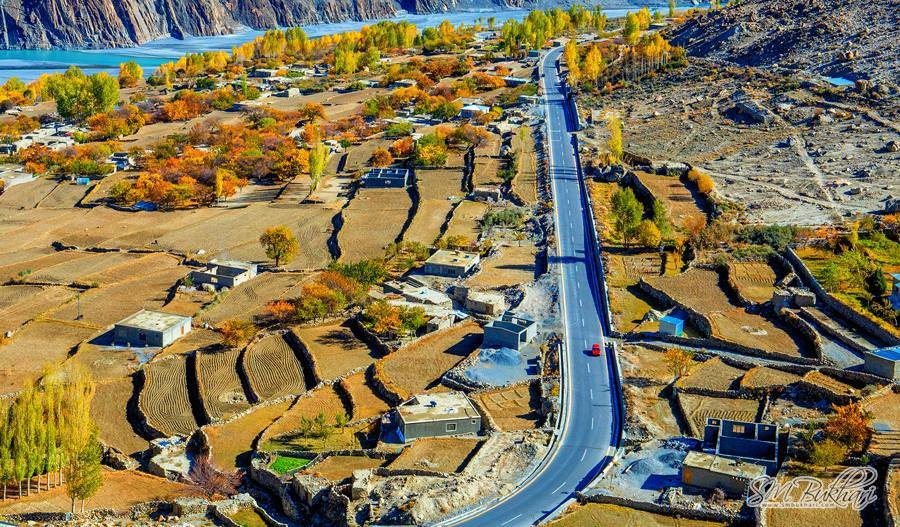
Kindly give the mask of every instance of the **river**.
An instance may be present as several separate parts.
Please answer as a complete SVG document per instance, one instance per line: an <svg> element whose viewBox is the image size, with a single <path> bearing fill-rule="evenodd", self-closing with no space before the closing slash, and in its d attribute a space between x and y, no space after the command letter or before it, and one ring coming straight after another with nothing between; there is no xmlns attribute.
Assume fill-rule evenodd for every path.
<svg viewBox="0 0 900 527"><path fill-rule="evenodd" d="M119 63L132 60L141 64L147 74L151 73L159 64L173 60L186 53L216 50L230 50L234 46L253 39L264 32L246 29L230 35L203 37L191 37L183 40L167 38L152 41L137 47L94 50L0 50L0 84L13 76L27 82L35 79L42 73L62 72L72 65L78 66L88 73L103 71L116 73ZM486 25L486 19L493 16L498 27L509 19L523 20L530 10L522 9L505 9L501 10L475 10L460 12L425 15L415 15L407 14L389 19L395 21L406 20L420 28L436 26L447 19L456 26L460 23L472 24L481 17ZM349 31L373 24L378 21L349 21L345 22L304 26L304 30L312 37ZM622 9L611 9L603 11L611 18L624 16L628 10Z"/></svg>

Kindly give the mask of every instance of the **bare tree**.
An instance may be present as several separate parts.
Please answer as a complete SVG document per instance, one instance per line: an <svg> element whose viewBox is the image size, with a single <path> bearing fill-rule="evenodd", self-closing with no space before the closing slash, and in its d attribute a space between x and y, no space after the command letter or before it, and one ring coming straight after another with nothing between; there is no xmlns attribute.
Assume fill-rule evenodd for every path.
<svg viewBox="0 0 900 527"><path fill-rule="evenodd" d="M205 494L208 499L212 498L217 494L228 496L237 494L243 475L237 472L230 473L219 470L212 462L208 454L201 454L195 459L188 476L189 482L196 488Z"/></svg>

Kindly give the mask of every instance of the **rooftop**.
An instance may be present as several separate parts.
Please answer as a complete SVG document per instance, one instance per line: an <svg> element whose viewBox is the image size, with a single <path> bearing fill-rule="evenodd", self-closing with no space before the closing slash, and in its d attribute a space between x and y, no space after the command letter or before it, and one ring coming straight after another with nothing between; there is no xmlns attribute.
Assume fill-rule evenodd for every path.
<svg viewBox="0 0 900 527"><path fill-rule="evenodd" d="M409 169L403 168L374 168L362 177L365 179L387 179L404 178L408 177Z"/></svg>
<svg viewBox="0 0 900 527"><path fill-rule="evenodd" d="M688 453L683 462L684 467L691 467L703 469L720 474L724 474L743 479L749 480L766 475L766 468L761 465L696 451L692 451Z"/></svg>
<svg viewBox="0 0 900 527"><path fill-rule="evenodd" d="M435 252L426 262L427 263L435 265L446 265L467 266L475 262L478 257L478 255L474 253L469 253L456 250L444 250L442 249Z"/></svg>
<svg viewBox="0 0 900 527"><path fill-rule="evenodd" d="M417 395L401 405L397 409L404 422L409 423L469 418L476 418L481 417L463 392L444 392L446 393L423 394Z"/></svg>
<svg viewBox="0 0 900 527"><path fill-rule="evenodd" d="M671 324L676 324L684 323L684 319L673 315L664 315L660 320L660 321L664 321Z"/></svg>
<svg viewBox="0 0 900 527"><path fill-rule="evenodd" d="M463 111L476 111L484 113L490 112L490 107L484 105L472 104L467 104L460 109Z"/></svg>
<svg viewBox="0 0 900 527"><path fill-rule="evenodd" d="M191 317L184 316L157 311L147 310L141 310L115 324L121 326L125 326L152 331L159 331L163 332L182 323L186 320L190 321Z"/></svg>
<svg viewBox="0 0 900 527"><path fill-rule="evenodd" d="M894 346L872 350L870 353L880 358L893 361L900 361L900 346Z"/></svg>

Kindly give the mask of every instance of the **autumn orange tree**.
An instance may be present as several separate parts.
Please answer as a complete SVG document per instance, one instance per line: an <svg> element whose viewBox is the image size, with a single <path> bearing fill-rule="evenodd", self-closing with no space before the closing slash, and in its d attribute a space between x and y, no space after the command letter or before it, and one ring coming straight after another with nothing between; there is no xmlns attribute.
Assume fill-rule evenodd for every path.
<svg viewBox="0 0 900 527"><path fill-rule="evenodd" d="M664 361L676 379L680 378L684 375L695 365L694 358L695 353L690 350L678 348L668 348L664 355Z"/></svg>
<svg viewBox="0 0 900 527"><path fill-rule="evenodd" d="M390 150L394 157L405 158L411 154L413 149L413 141L412 137L404 137L394 141L390 146Z"/></svg>
<svg viewBox="0 0 900 527"><path fill-rule="evenodd" d="M256 325L249 321L237 319L234 319L223 322L218 329L222 337L222 341L225 346L232 348L238 348L244 346L257 333L258 329Z"/></svg>
<svg viewBox="0 0 900 527"><path fill-rule="evenodd" d="M371 165L375 167L386 167L390 166L393 162L393 157L389 151L383 148L376 148L373 152L369 160Z"/></svg>
<svg viewBox="0 0 900 527"><path fill-rule="evenodd" d="M850 451L857 452L861 451L868 442L872 434L871 424L874 416L871 412L865 409L858 403L851 403L844 406L832 405L833 414L828 417L824 430L826 436L846 446Z"/></svg>

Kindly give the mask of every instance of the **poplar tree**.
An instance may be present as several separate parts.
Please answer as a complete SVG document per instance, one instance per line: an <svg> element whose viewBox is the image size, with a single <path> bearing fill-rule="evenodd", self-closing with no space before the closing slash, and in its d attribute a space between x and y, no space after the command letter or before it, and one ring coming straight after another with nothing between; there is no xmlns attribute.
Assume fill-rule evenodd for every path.
<svg viewBox="0 0 900 527"><path fill-rule="evenodd" d="M3 409L0 413L0 478L3 482L3 493L2 498L5 502L7 495L7 487L8 483L13 477L11 451L11 434L12 428L10 425L10 409Z"/></svg>

